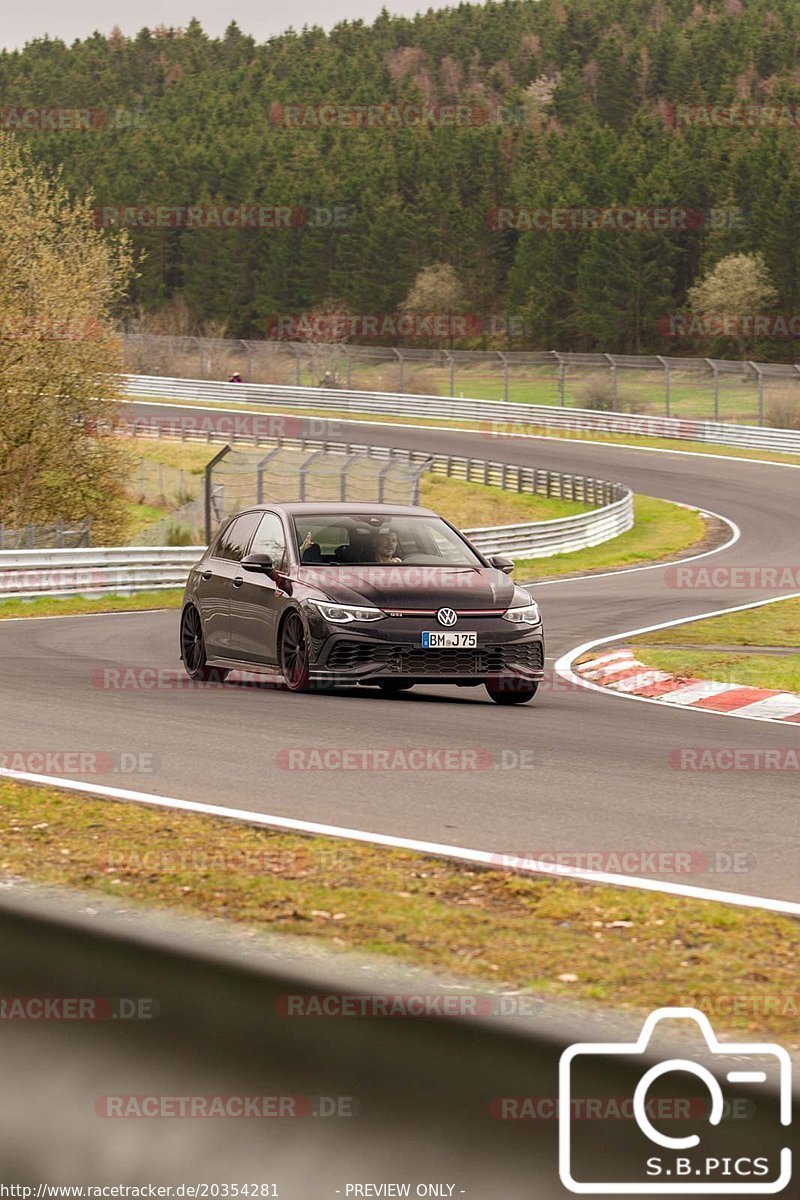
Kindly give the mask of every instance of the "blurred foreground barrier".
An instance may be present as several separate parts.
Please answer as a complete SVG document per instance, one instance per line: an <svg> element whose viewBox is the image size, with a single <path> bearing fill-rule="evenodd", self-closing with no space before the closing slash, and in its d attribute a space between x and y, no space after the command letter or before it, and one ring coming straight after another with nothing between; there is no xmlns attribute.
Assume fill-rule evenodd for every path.
<svg viewBox="0 0 800 1200"><path fill-rule="evenodd" d="M31 1012L34 997L51 999L51 1019L0 1019L0 1170L5 1184L49 1184L270 1185L281 1200L326 1200L355 1195L353 1185L401 1185L409 1191L360 1191L360 1195L467 1196L474 1200L545 1200L567 1196L558 1176L559 1057L574 1041L632 1041L642 1024L605 1013L561 1009L528 996L533 1013L525 1016L317 1017L288 1016L312 995L320 1012L381 994L431 994L431 981L396 966L374 967L316 950L299 953L291 940L262 943L151 917L97 912L75 897L40 897L5 892L0 900L0 983L4 1016L13 1015L15 998ZM658 1054L601 1057L580 1075L572 1068L574 1169L583 1178L634 1182L646 1178L643 1155L675 1156L646 1141L625 1116L642 1074L668 1052L712 1066L698 1039L660 1044ZM704 1133L702 1150L736 1161L752 1153L773 1159L792 1136L778 1121L775 1074L760 1087L726 1081L719 1064L713 1072L726 1094L726 1117L713 1132L702 1113L709 1095L704 1085L685 1071L651 1086L657 1126L669 1136ZM55 1002L93 997L87 1019L58 1019ZM438 993L457 1013L459 989Z"/></svg>

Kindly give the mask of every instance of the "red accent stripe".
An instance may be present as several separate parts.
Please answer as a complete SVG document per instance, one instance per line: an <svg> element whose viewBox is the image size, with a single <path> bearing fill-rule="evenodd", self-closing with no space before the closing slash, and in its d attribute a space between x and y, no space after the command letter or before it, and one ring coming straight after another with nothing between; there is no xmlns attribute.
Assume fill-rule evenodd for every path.
<svg viewBox="0 0 800 1200"><path fill-rule="evenodd" d="M781 718L777 718L783 722L794 723L800 723L800 713L799 713Z"/></svg>
<svg viewBox="0 0 800 1200"><path fill-rule="evenodd" d="M716 711L725 712L734 710L778 694L775 690L742 687L697 701L690 706Z"/></svg>
<svg viewBox="0 0 800 1200"><path fill-rule="evenodd" d="M402 609L392 608L387 605L384 611L403 616L436 616L439 609L424 610ZM492 616L501 615L509 610L505 609L483 610L454 610L459 617L482 616Z"/></svg>

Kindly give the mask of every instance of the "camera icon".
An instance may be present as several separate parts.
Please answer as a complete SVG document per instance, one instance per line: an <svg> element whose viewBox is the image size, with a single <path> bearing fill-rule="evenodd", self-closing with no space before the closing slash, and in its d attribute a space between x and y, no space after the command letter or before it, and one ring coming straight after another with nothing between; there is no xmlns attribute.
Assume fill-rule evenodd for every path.
<svg viewBox="0 0 800 1200"><path fill-rule="evenodd" d="M748 1152L741 1129L725 1144L737 1146L734 1154L713 1147L714 1131L733 1115L735 1105L725 1097L719 1078L722 1073L730 1084L768 1085L767 1065L779 1084L777 1102L779 1125L791 1125L791 1060L786 1049L774 1043L720 1043L706 1015L694 1008L668 1007L655 1010L646 1020L636 1043L579 1043L568 1048L561 1056L559 1067L559 1175L564 1187L577 1194L774 1194L787 1186L792 1176L792 1152L788 1146L769 1154ZM628 1079L642 1067L635 1057L645 1055L659 1022L677 1019L693 1022L703 1037L708 1054L713 1056L716 1075L704 1063L687 1058L669 1058L641 1071L633 1095L615 1102L615 1115L626 1115L632 1153L625 1163L641 1177L621 1180L582 1178L587 1174L603 1174L597 1166L606 1156L596 1150L576 1167L576 1130L592 1104L576 1091L576 1076L583 1070L587 1077L596 1080L603 1061L622 1069L621 1077ZM672 1073L691 1074L694 1091L702 1094L690 1100L657 1099L647 1093ZM708 1142L695 1132L681 1136L658 1129L656 1122L672 1130L676 1118L693 1117L708 1135ZM774 1089L765 1090L765 1100L775 1103ZM641 1170L636 1166L641 1151Z"/></svg>

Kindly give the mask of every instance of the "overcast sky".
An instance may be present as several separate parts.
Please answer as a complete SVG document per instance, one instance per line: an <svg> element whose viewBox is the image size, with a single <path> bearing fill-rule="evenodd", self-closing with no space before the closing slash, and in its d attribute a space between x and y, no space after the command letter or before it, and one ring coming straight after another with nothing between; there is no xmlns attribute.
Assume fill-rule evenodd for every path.
<svg viewBox="0 0 800 1200"><path fill-rule="evenodd" d="M230 6L215 0L139 0L132 5L115 0L76 0L69 4L57 4L50 0L25 0L25 4L8 1L0 26L0 44L10 49L22 47L29 40L47 35L68 41L85 37L97 30L107 34L116 23L127 34L133 34L143 27L156 25L185 26L192 16L196 16L210 35L220 35L233 18L246 33L262 41L292 25L298 30L305 24L329 28L341 20L361 18L369 22L376 17L384 5L383 0L305 0L292 4L277 4L268 0L241 0ZM407 15L444 5L425 0L386 0L385 5L390 12Z"/></svg>

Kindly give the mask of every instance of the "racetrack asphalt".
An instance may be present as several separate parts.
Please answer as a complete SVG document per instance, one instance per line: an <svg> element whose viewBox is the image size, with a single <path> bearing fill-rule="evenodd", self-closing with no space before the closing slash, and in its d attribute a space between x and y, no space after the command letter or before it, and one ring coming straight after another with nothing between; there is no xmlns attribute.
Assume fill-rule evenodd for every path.
<svg viewBox="0 0 800 1200"><path fill-rule="evenodd" d="M515 708L495 707L482 690L425 686L389 699L370 689L304 696L229 682L222 688L108 688L99 685L101 668L178 667L177 611L0 622L2 753L80 750L153 755L152 771L75 777L135 790L382 833L539 858L560 854L575 865L614 872L624 851L633 874L770 898L800 901L800 831L796 769L676 771L674 751L689 748L800 751L800 729L663 708L590 692L549 676L533 703ZM713 568L797 568L800 470L752 461L661 452L560 439L487 438L476 433L336 421L343 437L380 445L440 450L623 481L636 492L696 505L726 517L741 528L739 541L696 564ZM593 639L780 595L769 586L676 588L668 566L533 585L546 625L549 666L569 650ZM307 749L488 751L455 770L286 770L286 750ZM156 416L161 406L136 403L137 416Z"/></svg>

